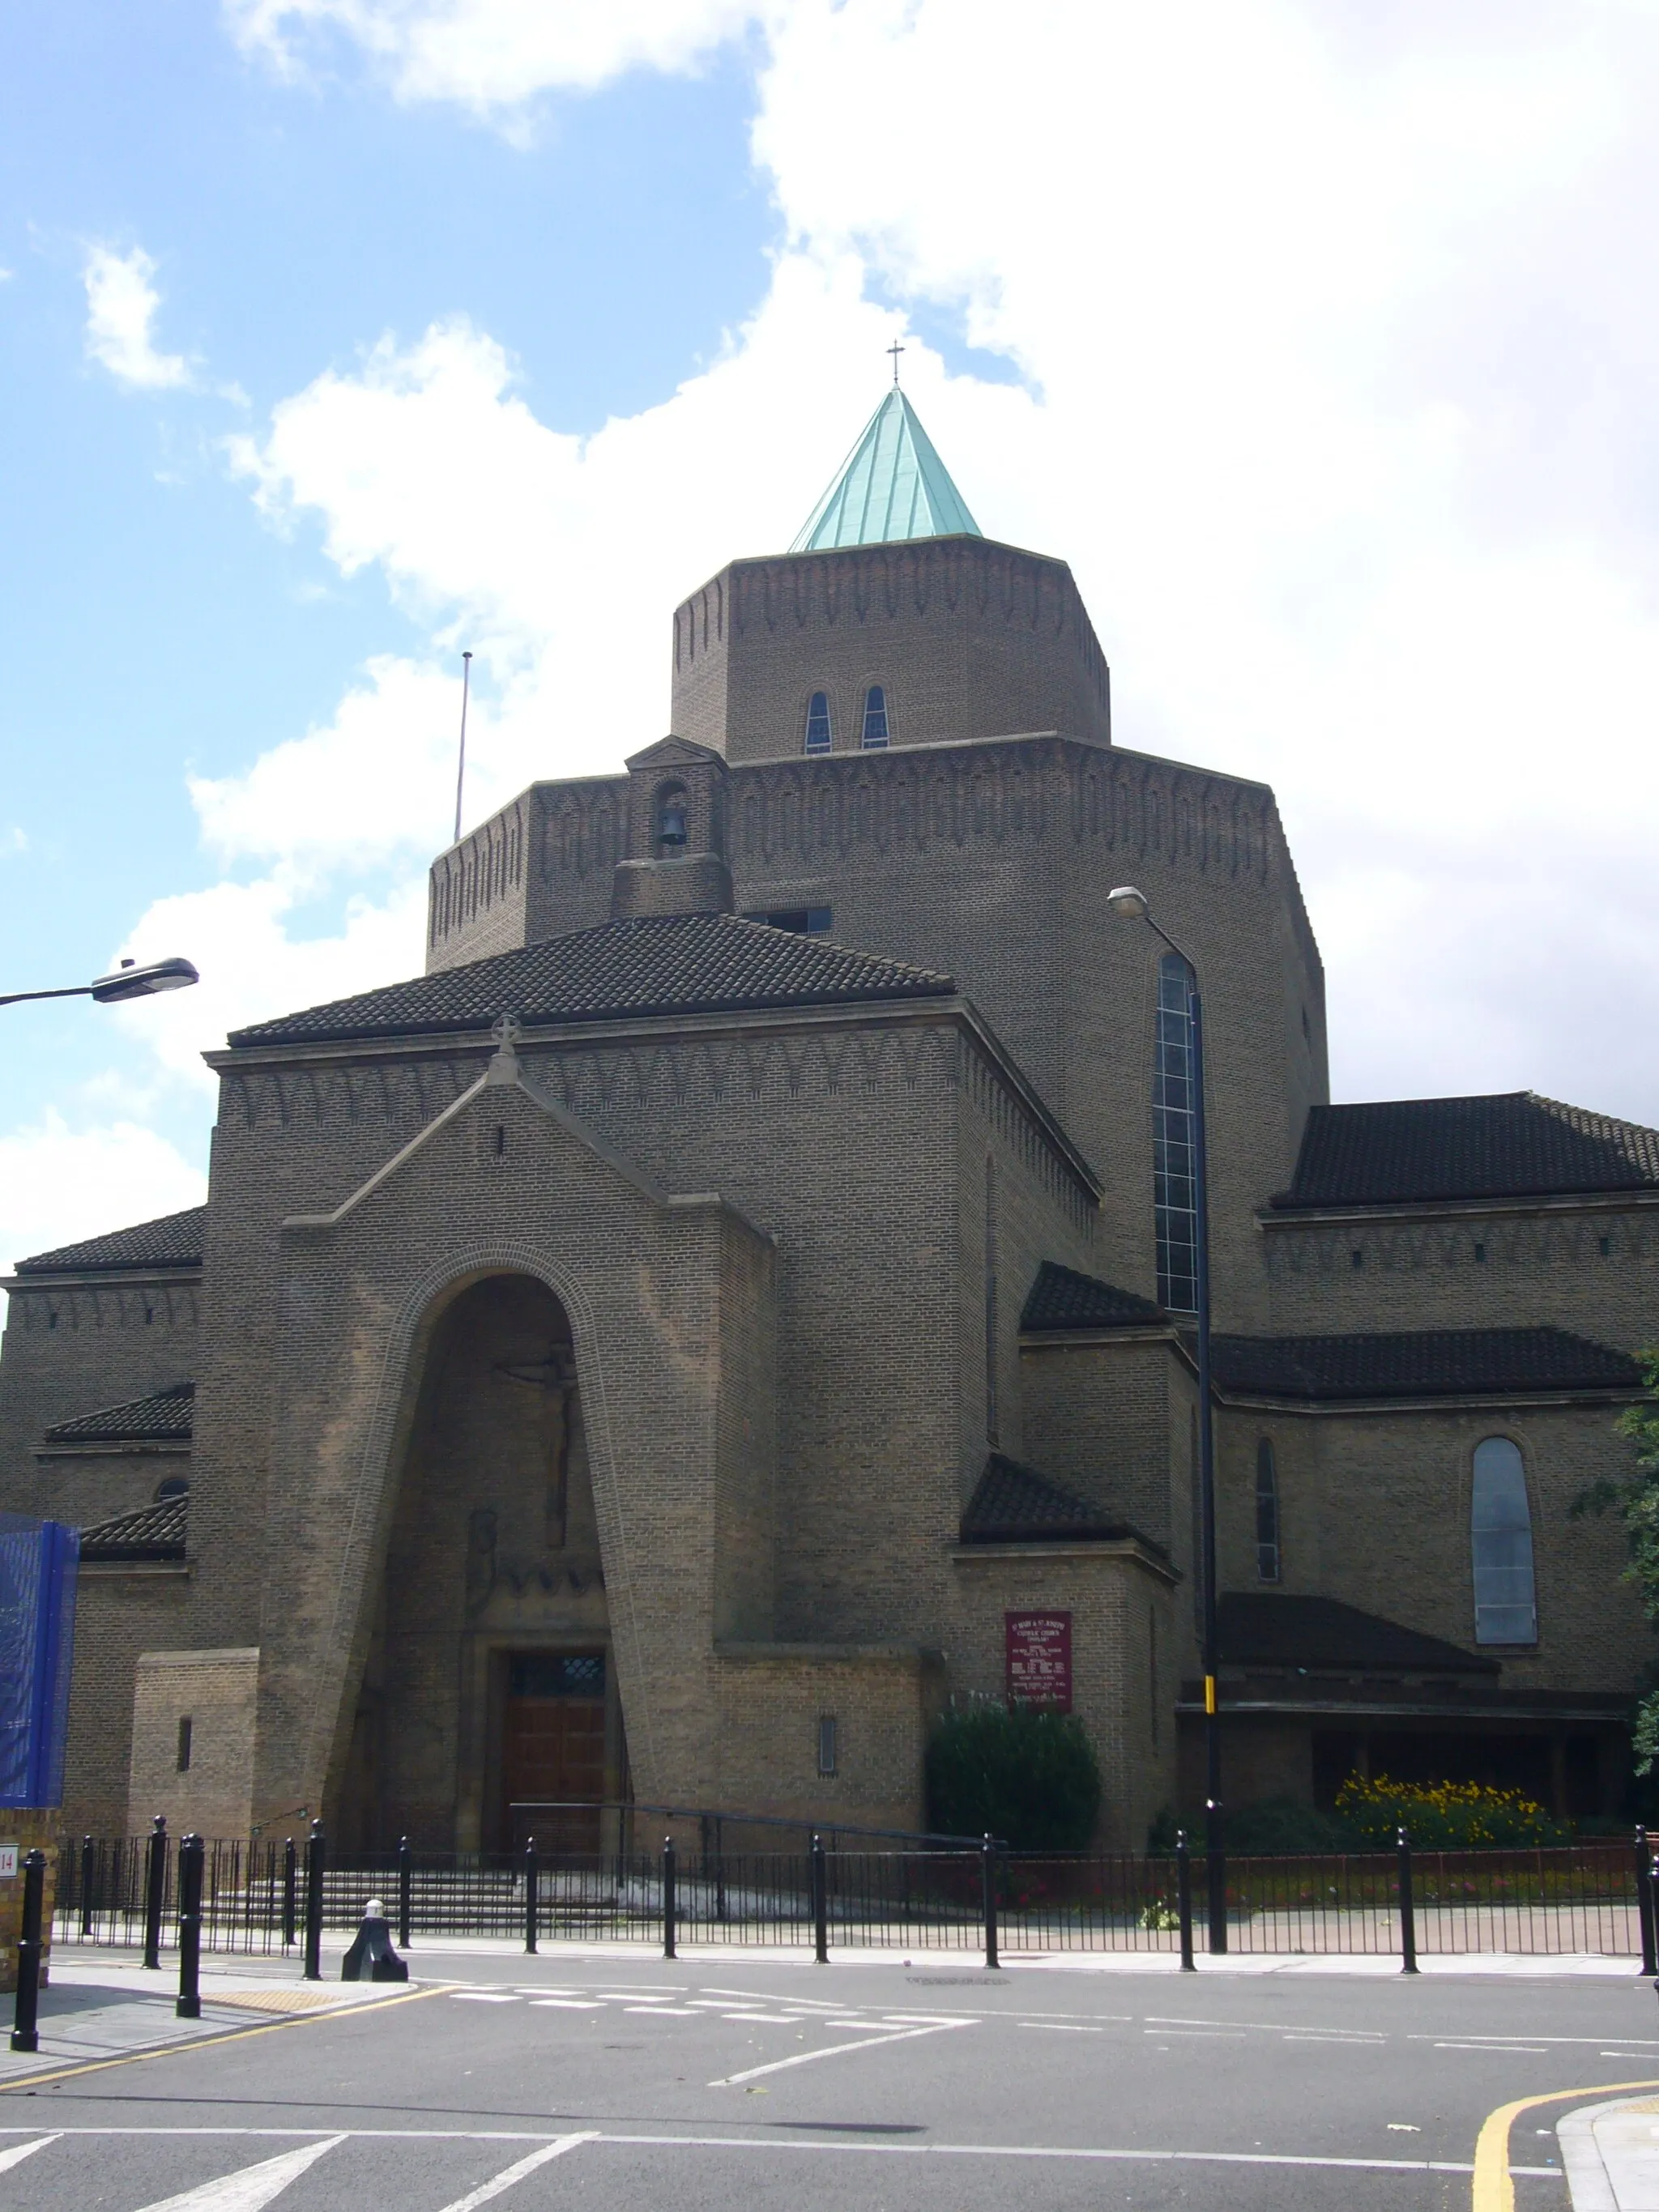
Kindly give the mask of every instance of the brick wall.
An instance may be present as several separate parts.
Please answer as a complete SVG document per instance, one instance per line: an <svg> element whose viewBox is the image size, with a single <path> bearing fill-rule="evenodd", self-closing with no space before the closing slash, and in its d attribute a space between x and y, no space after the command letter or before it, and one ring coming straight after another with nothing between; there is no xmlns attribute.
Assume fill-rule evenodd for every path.
<svg viewBox="0 0 1659 2212"><path fill-rule="evenodd" d="M155 1813L164 1814L173 1835L196 1832L210 1838L245 1838L250 1832L259 1654L256 1649L147 1650L137 1656L131 1718L131 1747L126 1832L136 1836L147 1832Z"/></svg>

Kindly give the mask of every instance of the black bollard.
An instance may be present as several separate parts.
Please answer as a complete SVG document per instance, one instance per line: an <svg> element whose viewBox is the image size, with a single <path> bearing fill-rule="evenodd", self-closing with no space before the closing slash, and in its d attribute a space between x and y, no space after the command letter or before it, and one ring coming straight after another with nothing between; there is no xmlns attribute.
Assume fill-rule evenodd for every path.
<svg viewBox="0 0 1659 2212"><path fill-rule="evenodd" d="M357 1935L343 1957L341 1973L342 1980L355 1981L366 1978L375 1982L406 1982L409 1978L407 1964L394 1951L383 1903L379 1898L368 1899Z"/></svg>
<svg viewBox="0 0 1659 2212"><path fill-rule="evenodd" d="M412 1916L412 1852L407 1835L400 1838L398 1852L398 1945L406 1951L410 1946Z"/></svg>
<svg viewBox="0 0 1659 2212"><path fill-rule="evenodd" d="M822 1836L814 1832L811 1844L811 1882L815 1944L815 1963L829 1964L828 1928L827 1862Z"/></svg>
<svg viewBox="0 0 1659 2212"><path fill-rule="evenodd" d="M200 2019L199 1969L204 1851L204 1838L191 1832L181 1839L179 1850L179 1988L175 2007L176 2016L186 2019Z"/></svg>
<svg viewBox="0 0 1659 2212"><path fill-rule="evenodd" d="M526 1954L535 1954L538 1948L538 1860L534 1838L526 1839L524 1856L526 1892L525 1948Z"/></svg>
<svg viewBox="0 0 1659 2212"><path fill-rule="evenodd" d="M24 1856L21 1925L18 1954L18 1973L14 2026L9 2041L12 2051L23 2053L38 2052L38 2002L42 1952L42 1930L45 1875L47 1863L45 1851L34 1847Z"/></svg>
<svg viewBox="0 0 1659 2212"><path fill-rule="evenodd" d="M665 1838L662 1856L663 1921L664 1929L664 1956L666 1960L677 1958L676 1939L677 1936L676 1856L674 1842L672 1834Z"/></svg>
<svg viewBox="0 0 1659 2212"><path fill-rule="evenodd" d="M165 1895L167 1850L166 1816L158 1814L154 1819L148 1856L144 1932L143 1967L159 1971L161 1936Z"/></svg>
<svg viewBox="0 0 1659 2212"><path fill-rule="evenodd" d="M983 1838L981 1855L985 1966L988 1969L1000 1969L997 1918L995 1843L988 1832Z"/></svg>
<svg viewBox="0 0 1659 2212"><path fill-rule="evenodd" d="M282 1939L284 1950L291 1948L296 1940L297 1926L297 1856L294 1839L290 1837L285 1840L283 1852Z"/></svg>
<svg viewBox="0 0 1659 2212"><path fill-rule="evenodd" d="M1413 1975L1418 1972L1412 1854L1407 1832L1402 1825L1397 1831L1398 1875L1399 1904L1403 1972Z"/></svg>
<svg viewBox="0 0 1659 2212"><path fill-rule="evenodd" d="M1177 1832L1176 1850L1177 1878L1177 1900L1182 1972L1195 1972L1193 1927L1190 1847L1185 1829Z"/></svg>
<svg viewBox="0 0 1659 2212"><path fill-rule="evenodd" d="M97 1858L96 1845L91 1835L83 1838L80 1860L80 1934L84 1938L90 1937L94 1932L94 1894Z"/></svg>
<svg viewBox="0 0 1659 2212"><path fill-rule="evenodd" d="M325 1864L325 1842L321 1820L313 1820L307 1846L307 1880L303 1979L316 1981L321 1978L320 1953L323 1917L323 1886Z"/></svg>
<svg viewBox="0 0 1659 2212"><path fill-rule="evenodd" d="M1650 1855L1646 1828L1639 1825L1635 1828L1634 1841L1637 1898L1641 1954L1641 1973L1647 1978L1659 1975L1659 1933L1656 1930L1651 1888L1647 1875Z"/></svg>

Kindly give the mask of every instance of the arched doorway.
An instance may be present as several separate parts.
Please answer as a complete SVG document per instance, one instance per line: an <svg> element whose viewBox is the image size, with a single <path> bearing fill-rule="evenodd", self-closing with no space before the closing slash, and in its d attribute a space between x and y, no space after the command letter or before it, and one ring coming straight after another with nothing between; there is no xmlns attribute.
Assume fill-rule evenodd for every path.
<svg viewBox="0 0 1659 2212"><path fill-rule="evenodd" d="M425 1847L506 1849L520 1841L526 1823L512 1809L526 1801L594 1802L626 1796L626 1759L572 1330L563 1306L548 1286L526 1274L495 1273L475 1280L451 1297L427 1338L364 1672L338 1825L345 1841L381 1846L404 1834ZM568 1849L597 1846L598 1814L533 1822L538 1841Z"/></svg>

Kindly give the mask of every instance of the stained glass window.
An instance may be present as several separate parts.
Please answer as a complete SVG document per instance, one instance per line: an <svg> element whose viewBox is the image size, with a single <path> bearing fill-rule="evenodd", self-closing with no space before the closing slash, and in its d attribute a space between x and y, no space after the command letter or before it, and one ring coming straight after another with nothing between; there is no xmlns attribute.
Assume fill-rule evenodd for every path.
<svg viewBox="0 0 1659 2212"><path fill-rule="evenodd" d="M1471 1523L1476 1644L1520 1644L1537 1643L1537 1626L1530 1515L1522 1459L1518 1447L1508 1438L1493 1437L1481 1441L1474 1451Z"/></svg>
<svg viewBox="0 0 1659 2212"><path fill-rule="evenodd" d="M1194 979L1186 962L1171 952L1160 961L1154 1072L1153 1114L1155 1230L1159 1303L1175 1312L1197 1311L1197 1228L1190 998Z"/></svg>

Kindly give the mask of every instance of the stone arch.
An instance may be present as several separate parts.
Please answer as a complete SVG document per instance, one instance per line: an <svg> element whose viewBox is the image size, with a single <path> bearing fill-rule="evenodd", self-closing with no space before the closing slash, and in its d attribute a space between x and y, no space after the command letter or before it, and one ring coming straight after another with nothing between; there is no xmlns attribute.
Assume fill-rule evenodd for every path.
<svg viewBox="0 0 1659 2212"><path fill-rule="evenodd" d="M471 1633L491 1668L496 1650L599 1642L616 1657L616 1677L640 1680L641 1657L625 1524L618 1503L613 1427L600 1334L590 1301L578 1281L550 1253L511 1239L449 1255L412 1285L386 1332L372 1414L365 1433L338 1572L331 1645L349 1652L346 1679L330 1689L319 1681L305 1770L325 1783L327 1800L343 1808L346 1828L372 1826L374 1809L352 1799L353 1759L362 1750L362 1716L372 1700L375 1637L399 1561L399 1514L408 1506L414 1454L421 1449L423 1401L431 1398L434 1364L468 1297L494 1284L523 1284L562 1317L570 1352L592 1515L589 1553L568 1559L562 1589L537 1575L538 1560L523 1555L496 1557L508 1596L532 1601L483 1620L455 1623L453 1641ZM428 1840L477 1846L496 1824L488 1804L491 1688L453 1717L458 1759L453 1834ZM381 1810L395 1833L410 1826L382 1794ZM567 1571L573 1565L585 1585L592 1566L599 1570L595 1583L571 1590ZM464 1601L479 1596L477 1581L466 1583L468 1560L460 1561ZM470 1513L488 1502L468 1498L460 1524L471 1544ZM558 1606L535 1601L573 1597L586 1603ZM611 1761L610 1781L620 1780L620 1759ZM617 1713L615 1680L609 1688L613 1720ZM649 1718L641 1711L637 1723L649 1739ZM471 1762L467 1778L460 1775L461 1751Z"/></svg>

